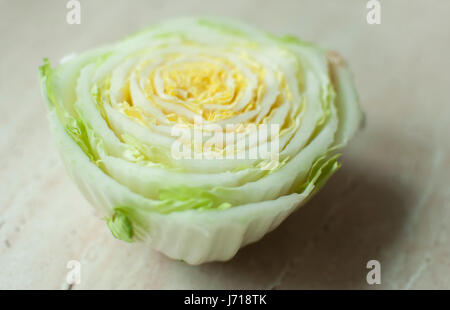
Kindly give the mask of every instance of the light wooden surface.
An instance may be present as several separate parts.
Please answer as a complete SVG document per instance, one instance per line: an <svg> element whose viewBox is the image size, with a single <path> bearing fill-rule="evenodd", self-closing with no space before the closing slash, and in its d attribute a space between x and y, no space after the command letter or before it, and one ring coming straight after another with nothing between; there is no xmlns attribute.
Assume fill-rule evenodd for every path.
<svg viewBox="0 0 450 310"><path fill-rule="evenodd" d="M320 288L361 289L391 288L396 289L450 289L450 145L449 58L450 42L449 1L382 1L382 25L367 25L365 0L339 1L286 1L238 0L217 1L189 0L171 1L82 1L81 25L69 25L65 23L66 1L0 1L0 133L0 289L66 288L67 261L81 261L81 283L71 288L128 288L147 289L190 288L195 289L245 288L312 289ZM76 52L118 39L156 21L173 16L200 14L221 15L235 17L277 33L292 33L338 51L348 60L355 74L361 101L367 117L367 125L346 151L343 167L314 199L261 241L242 249L232 261L192 267L169 259L140 244L125 244L113 238L104 223L94 212L65 173L49 132L45 108L38 86L38 67L45 56L56 62L65 54ZM366 264L371 258L381 261L382 285L370 287L366 282Z"/></svg>

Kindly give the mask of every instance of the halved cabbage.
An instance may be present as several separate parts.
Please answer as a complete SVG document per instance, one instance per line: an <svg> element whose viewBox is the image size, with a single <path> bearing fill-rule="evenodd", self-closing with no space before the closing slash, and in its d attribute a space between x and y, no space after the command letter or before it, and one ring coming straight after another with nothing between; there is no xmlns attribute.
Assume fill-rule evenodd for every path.
<svg viewBox="0 0 450 310"><path fill-rule="evenodd" d="M133 35L117 43L76 55L52 69L47 59L40 69L43 94L47 102L51 127L68 170L88 200L104 214L108 226L115 237L128 242L139 240L147 241L156 249L175 259L181 259L191 264L230 259L244 245L256 241L279 225L285 218L314 194L339 167L337 151L348 142L360 124L361 114L351 74L338 55L290 36L275 36L235 21L200 18L184 18L164 22ZM180 139L179 135L198 132L197 122L214 128L206 134L215 134L212 142L205 143L202 131L200 147L189 139ZM276 158L248 156L253 150L277 141ZM279 128L264 135L256 134L259 138L256 143L251 139L255 132L247 128L264 128ZM188 150L192 157L174 156L175 145Z"/></svg>

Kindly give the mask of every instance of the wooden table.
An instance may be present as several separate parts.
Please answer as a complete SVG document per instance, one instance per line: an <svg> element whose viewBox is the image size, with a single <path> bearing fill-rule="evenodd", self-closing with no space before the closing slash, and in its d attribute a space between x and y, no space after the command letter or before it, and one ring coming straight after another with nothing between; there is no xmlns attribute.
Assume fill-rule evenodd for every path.
<svg viewBox="0 0 450 310"><path fill-rule="evenodd" d="M334 288L389 289L450 288L450 149L449 54L450 44L449 1L383 1L381 25L367 25L365 1L286 1L238 0L216 1L113 1L82 1L80 25L67 25L65 1L2 1L0 13L0 92L1 96L0 135L0 289L66 289L67 261L81 261L81 283L70 288L110 288L137 289L202 288L311 289ZM351 63L368 123L344 154L343 167L314 199L261 241L243 249L228 263L211 263L195 267L171 260L141 244L126 244L113 238L104 223L94 212L66 174L52 141L38 84L38 67L45 56L55 62L65 55L119 39L145 26L168 17L199 14L232 16L277 33L291 33L338 51ZM370 286L366 281L366 262L372 259L380 260L382 284Z"/></svg>

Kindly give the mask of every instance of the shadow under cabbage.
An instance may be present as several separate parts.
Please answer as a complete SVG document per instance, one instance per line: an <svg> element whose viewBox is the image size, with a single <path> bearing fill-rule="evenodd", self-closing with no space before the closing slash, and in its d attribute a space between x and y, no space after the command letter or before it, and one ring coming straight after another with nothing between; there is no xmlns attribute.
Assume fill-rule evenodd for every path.
<svg viewBox="0 0 450 310"><path fill-rule="evenodd" d="M343 166L312 199L289 217L279 227L259 241L240 250L234 259L225 263L212 263L200 266L204 271L218 273L227 278L234 277L240 281L232 281L230 289L250 289L254 288L267 289L344 289L370 287L366 282L367 269L366 265L369 260L375 259L380 261L382 272L387 274L392 254L389 249L393 247L403 227L407 213L409 192L388 172L380 170L370 170L361 162L344 157Z"/></svg>

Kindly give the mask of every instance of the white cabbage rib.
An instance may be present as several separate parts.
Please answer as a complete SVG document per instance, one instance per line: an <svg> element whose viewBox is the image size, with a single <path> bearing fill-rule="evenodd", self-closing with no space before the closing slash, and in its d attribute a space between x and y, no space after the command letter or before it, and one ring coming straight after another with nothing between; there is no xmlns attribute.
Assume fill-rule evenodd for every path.
<svg viewBox="0 0 450 310"><path fill-rule="evenodd" d="M280 224L282 220L313 195L339 167L337 151L346 144L358 128L362 117L351 73L338 55L291 37L276 37L243 24L225 20L189 18L169 21L152 27L115 44L81 54L52 69L47 61L41 68L42 90L48 104L50 123L66 166L89 201L102 211L113 234L124 241L145 240L170 257L196 264L208 261L230 259L240 247L257 240ZM238 139L226 140L221 150L194 150L195 155L217 155L232 151L235 159L174 159L171 148L179 137L173 135L172 127L182 125L181 133L195 132L198 119L206 126L220 126L222 131L238 132L247 126L267 124L280 126L281 130L276 136L270 134L257 144L251 143L239 150L239 143L258 133L247 131ZM279 163L271 166L270 170L260 169L269 163L265 159L237 157L279 138Z"/></svg>

